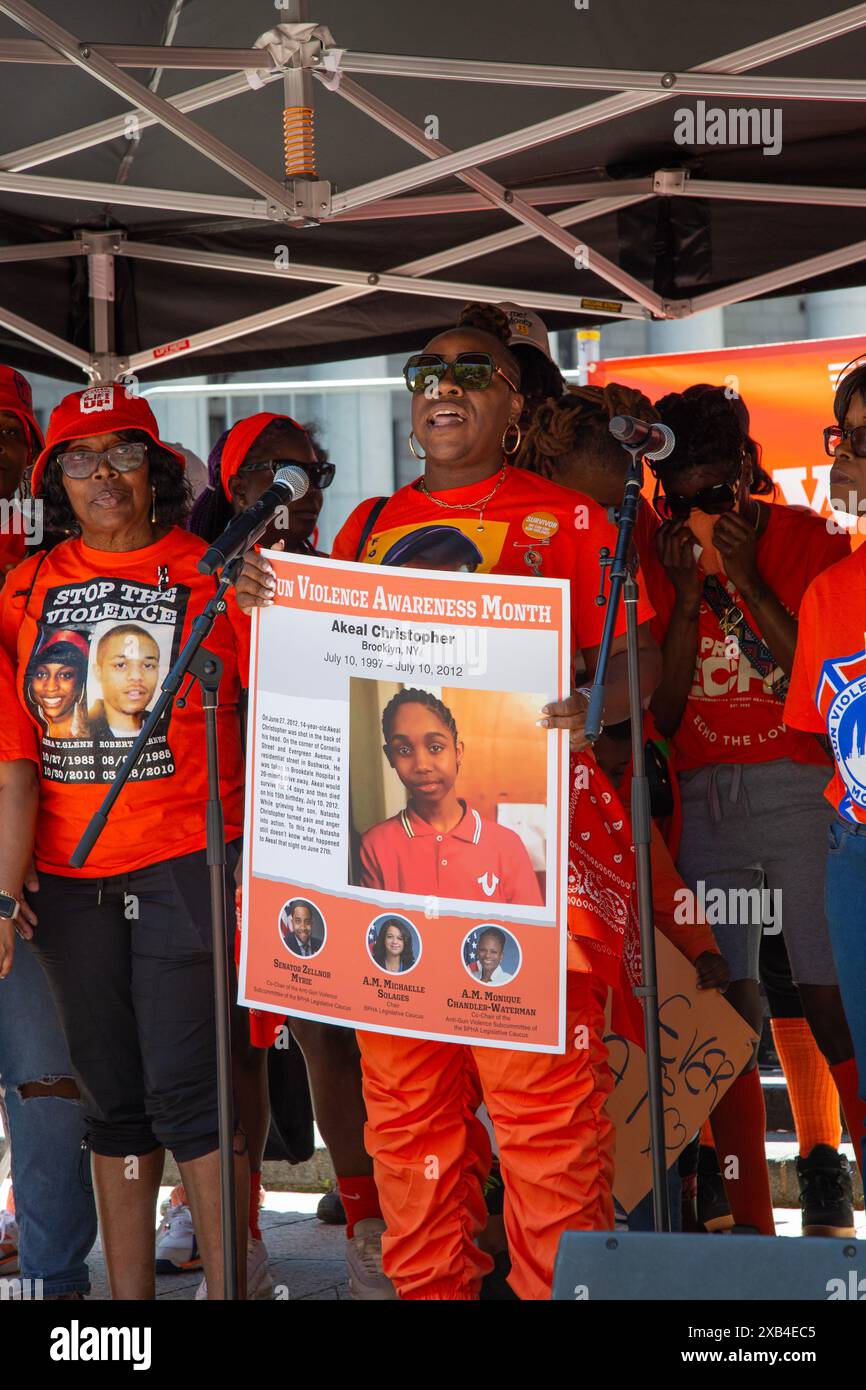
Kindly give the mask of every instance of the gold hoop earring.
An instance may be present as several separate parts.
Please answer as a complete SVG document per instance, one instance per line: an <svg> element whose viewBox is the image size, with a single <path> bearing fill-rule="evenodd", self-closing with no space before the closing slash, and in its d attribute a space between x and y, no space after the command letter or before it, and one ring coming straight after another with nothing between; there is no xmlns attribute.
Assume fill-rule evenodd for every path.
<svg viewBox="0 0 866 1390"><path fill-rule="evenodd" d="M156 514L156 489L154 484L151 489L152 493L151 524L155 524L157 519Z"/></svg>
<svg viewBox="0 0 866 1390"><path fill-rule="evenodd" d="M414 431L410 431L408 439L410 450L414 457L419 461L424 461L427 455L418 453L415 447L414 436Z"/></svg>
<svg viewBox="0 0 866 1390"><path fill-rule="evenodd" d="M504 454L509 457L514 455L519 450L523 437L522 432L517 422L511 422L506 428L502 435L501 446ZM511 448L506 447L506 437L511 429L516 431L516 440Z"/></svg>

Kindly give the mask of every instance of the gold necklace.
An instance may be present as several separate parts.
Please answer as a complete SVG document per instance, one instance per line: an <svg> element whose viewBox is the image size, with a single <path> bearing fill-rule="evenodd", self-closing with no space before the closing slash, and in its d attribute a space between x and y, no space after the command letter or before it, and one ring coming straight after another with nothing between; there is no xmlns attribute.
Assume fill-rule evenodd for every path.
<svg viewBox="0 0 866 1390"><path fill-rule="evenodd" d="M484 533L483 518L484 510L503 484L507 474L507 466L504 462L490 493L480 500L473 503L458 504L447 502L435 497L428 489L425 477L420 480L419 489L435 506L450 510L476 510L479 514L479 523L476 529L478 533Z"/></svg>

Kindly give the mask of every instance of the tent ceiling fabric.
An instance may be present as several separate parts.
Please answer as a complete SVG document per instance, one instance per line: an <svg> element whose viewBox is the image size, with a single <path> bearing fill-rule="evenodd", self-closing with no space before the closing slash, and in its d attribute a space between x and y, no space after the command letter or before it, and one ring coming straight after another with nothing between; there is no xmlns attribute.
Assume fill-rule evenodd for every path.
<svg viewBox="0 0 866 1390"><path fill-rule="evenodd" d="M653 0L591 0L583 11L570 0L537 0L531 8L498 0L446 1L435 8L341 0L313 0L309 13L348 54L376 53L678 73L852 8L824 0ZM674 139L676 110L695 109L699 98L683 94L484 164L481 171L510 190L597 182L599 198L614 197L622 180L648 180L657 169L684 165L692 179L864 189L864 102L759 99L746 95L706 98L707 106L779 108L782 149L771 156L749 146L679 146ZM307 228L231 215L45 196L3 186L3 173L16 163L0 154L0 248L70 240L83 229L119 231L134 243L252 258L303 264L376 274L519 225L502 207L406 216L378 207L376 217L335 218ZM705 197L661 197L650 195L570 227L574 236L665 300L692 299L864 240L862 208ZM147 367L146 379L260 368L409 350L454 319L460 299L375 291ZM123 359L327 290L329 284L122 256L116 257L115 353ZM456 151L612 97L611 91L348 74L355 82L420 128L435 115L442 143ZM536 235L436 271L431 279L511 288L529 306L540 293L562 296L562 311L541 310L552 328L593 323L599 315L579 310L580 298L633 301L634 296L593 270L577 269L565 250ZM3 61L6 155L132 109L130 103L72 65ZM419 152L339 95L314 82L318 172L341 192L427 163ZM87 258L0 261L0 319L16 315L85 350L91 346ZM262 195L158 124L141 130L126 184L252 202ZM191 118L279 184L282 180L282 80L191 112ZM40 13L90 44L160 45L174 0L140 0L134 5L98 0L35 0ZM271 0L185 0L172 41L176 47L248 49L287 14ZM859 80L866 64L866 28L859 28L755 69L761 76ZM21 170L21 176L114 184L130 143L122 137ZM82 370L2 326L0 358L26 368L81 381ZM860 258L777 288L780 294L858 284L865 279ZM165 68L157 91L164 99L226 76L225 71ZM411 200L472 192L453 175L408 191ZM34 37L4 13L0 18L0 44ZM538 205L547 217L574 199ZM124 69L145 84L149 70Z"/></svg>

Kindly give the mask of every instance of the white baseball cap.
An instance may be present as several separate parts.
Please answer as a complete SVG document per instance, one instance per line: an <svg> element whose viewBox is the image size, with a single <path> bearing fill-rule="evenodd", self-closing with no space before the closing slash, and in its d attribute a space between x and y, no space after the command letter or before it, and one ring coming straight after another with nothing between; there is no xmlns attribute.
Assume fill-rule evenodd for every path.
<svg viewBox="0 0 866 1390"><path fill-rule="evenodd" d="M538 314L517 304L505 302L496 306L508 316L510 330L509 347L521 344L530 344L536 347L551 361L552 357L547 329L545 324Z"/></svg>

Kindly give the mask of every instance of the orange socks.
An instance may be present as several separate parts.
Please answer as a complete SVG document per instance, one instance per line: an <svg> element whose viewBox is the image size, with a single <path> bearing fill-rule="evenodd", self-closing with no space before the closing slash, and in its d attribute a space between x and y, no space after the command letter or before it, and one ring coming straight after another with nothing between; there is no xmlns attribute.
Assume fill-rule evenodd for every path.
<svg viewBox="0 0 866 1390"><path fill-rule="evenodd" d="M711 1125L719 1164L736 1224L754 1227L760 1234L775 1235L769 1177L765 1153L766 1115L758 1068L754 1067L751 1071L741 1074L728 1090L711 1115Z"/></svg>
<svg viewBox="0 0 866 1390"><path fill-rule="evenodd" d="M866 1103L860 1098L857 1063L853 1057L846 1061L832 1066L830 1071L837 1088L851 1141L854 1148L855 1160L862 1170L862 1138L866 1124Z"/></svg>
<svg viewBox="0 0 866 1390"><path fill-rule="evenodd" d="M805 1017L771 1019L772 1034L786 1079L801 1157L807 1158L816 1144L825 1144L837 1151L841 1140L841 1128L839 1108L839 1092L826 1060L817 1045Z"/></svg>

